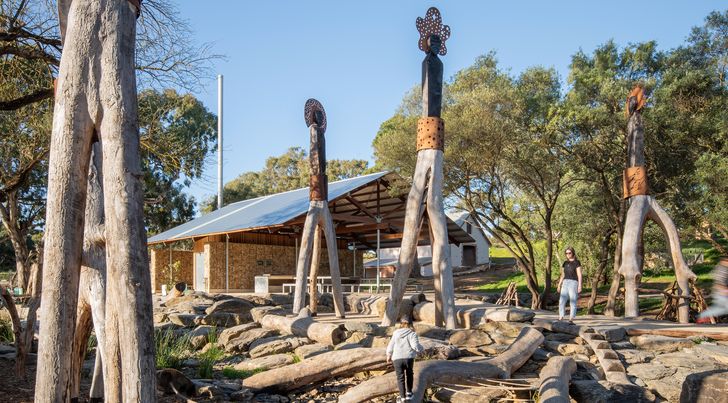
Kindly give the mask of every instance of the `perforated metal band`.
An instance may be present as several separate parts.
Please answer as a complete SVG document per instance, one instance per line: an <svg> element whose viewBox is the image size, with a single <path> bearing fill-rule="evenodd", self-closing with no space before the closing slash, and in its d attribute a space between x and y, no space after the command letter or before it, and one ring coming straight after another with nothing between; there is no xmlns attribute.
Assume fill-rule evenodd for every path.
<svg viewBox="0 0 728 403"><path fill-rule="evenodd" d="M633 196L640 195L645 195L649 194L647 178L647 172L645 166L637 166L633 167L625 168L623 175L623 198L627 199Z"/></svg>
<svg viewBox="0 0 728 403"><path fill-rule="evenodd" d="M418 122L417 135L417 151L425 149L433 149L444 150L444 120L437 117L427 117L423 118L420 118Z"/></svg>

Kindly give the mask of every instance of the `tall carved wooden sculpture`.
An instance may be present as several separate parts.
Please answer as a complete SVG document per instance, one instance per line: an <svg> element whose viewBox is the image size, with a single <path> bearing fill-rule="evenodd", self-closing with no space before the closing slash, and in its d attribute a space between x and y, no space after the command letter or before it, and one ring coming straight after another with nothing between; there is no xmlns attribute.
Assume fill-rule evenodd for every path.
<svg viewBox="0 0 728 403"><path fill-rule="evenodd" d="M432 249L436 312L435 323L439 326L445 325L449 330L457 327L454 308L454 288L449 256L447 226L442 194L443 178L444 122L440 117L441 113L443 76L443 65L437 54L446 55L445 41L450 37L450 27L442 24L440 13L437 8L431 7L427 12L425 18L417 18L416 24L420 34L419 48L427 54L422 64L422 87L423 105L422 118L418 121L417 140L417 160L412 187L408 196L399 264L393 280L390 297L382 324L386 326L392 325L397 319L408 279L415 263L418 238L423 220L423 214L427 213Z"/></svg>
<svg viewBox="0 0 728 403"><path fill-rule="evenodd" d="M679 287L679 295L688 297L690 293L690 281L696 278L695 274L689 269L682 255L677 229L669 216L660 206L653 196L649 195L644 148L644 129L642 119L642 111L645 101L644 93L641 86L636 86L627 98L627 113L629 117L627 129L627 167L624 172L623 197L629 201L622 243L621 265L618 273L625 278L625 317L637 317L639 313L639 298L637 289L641 278L643 261L642 234L646 219L651 219L659 225L665 234ZM689 300L684 298L680 300L678 314L680 323L689 323Z"/></svg>
<svg viewBox="0 0 728 403"><path fill-rule="evenodd" d="M314 99L308 99L305 105L304 112L305 120L310 132L310 153L309 158L311 171L310 182L310 203L303 229L301 245L297 264L296 281L293 310L294 314L298 314L305 304L305 298L307 286L307 273L310 267L312 274L311 282L315 284L318 262L318 248L314 248L315 238L319 236L315 234L320 226L324 232L329 260L330 272L333 288L335 315L340 318L345 317L345 312L339 267L338 250L332 216L328 208L328 185L326 173L325 139L324 135L326 130L326 114L320 102ZM315 285L311 287L313 301L315 301ZM313 257L312 249L317 249ZM316 262L312 265L312 257Z"/></svg>
<svg viewBox="0 0 728 403"><path fill-rule="evenodd" d="M105 399L110 402L153 402L156 398L151 291L143 216L143 196L137 112L137 97L134 58L136 19L140 10L140 0L59 0L59 14L64 45L60 63L50 149L44 263L44 284L35 398L35 402L65 402L70 399L73 340L84 242L84 227L90 155L95 136L100 141L103 170L104 216L107 273L105 310L106 356L114 357L108 361L122 364L116 368L105 363Z"/></svg>

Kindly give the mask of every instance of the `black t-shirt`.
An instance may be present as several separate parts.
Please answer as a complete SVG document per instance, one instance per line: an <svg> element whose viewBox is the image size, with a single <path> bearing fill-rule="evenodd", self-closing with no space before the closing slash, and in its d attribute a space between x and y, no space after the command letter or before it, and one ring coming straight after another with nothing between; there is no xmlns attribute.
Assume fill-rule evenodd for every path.
<svg viewBox="0 0 728 403"><path fill-rule="evenodd" d="M578 281L577 272L577 268L581 266L580 262L577 258L572 261L567 260L563 263L562 267L564 275L564 279L574 280Z"/></svg>

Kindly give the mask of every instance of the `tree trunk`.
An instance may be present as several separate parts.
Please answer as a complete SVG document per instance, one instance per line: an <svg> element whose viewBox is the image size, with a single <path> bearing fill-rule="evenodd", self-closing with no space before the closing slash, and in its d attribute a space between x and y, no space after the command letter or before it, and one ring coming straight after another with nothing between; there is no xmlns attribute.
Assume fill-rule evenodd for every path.
<svg viewBox="0 0 728 403"><path fill-rule="evenodd" d="M356 348L329 352L317 355L297 363L259 373L243 380L243 386L257 392L266 391L283 394L304 387L308 387L333 378L352 375L359 372L383 369L386 365L386 352L384 348Z"/></svg>
<svg viewBox="0 0 728 403"><path fill-rule="evenodd" d="M311 339L323 344L331 345L332 346L338 344L344 340L346 336L346 332L342 325L338 325L330 323L320 323L309 317L288 317L277 315L268 314L259 319L259 323L264 327L277 330L283 333Z"/></svg>
<svg viewBox="0 0 728 403"><path fill-rule="evenodd" d="M596 272L591 279L591 293L587 308L588 314L594 314L594 309L598 293L599 282L605 272L608 263L609 243L614 230L610 228L604 235L600 243L600 258L598 267Z"/></svg>
<svg viewBox="0 0 728 403"><path fill-rule="evenodd" d="M613 273L607 301L604 313L607 316L612 317L616 317L615 307L617 298L619 291L621 279L621 275L619 273L619 268L621 267L622 239L622 233L618 233L614 252Z"/></svg>
<svg viewBox="0 0 728 403"><path fill-rule="evenodd" d="M18 196L17 191L5 193L5 206L0 205L0 220L7 233L12 245L14 253L16 266L16 271L15 286L22 288L24 293L32 295L34 290L30 289L31 275L31 265L30 252L27 246L27 231L22 230L20 224L20 213L18 207Z"/></svg>
<svg viewBox="0 0 728 403"><path fill-rule="evenodd" d="M25 357L27 354L27 349L28 347L25 343L25 339L23 335L21 323L12 295L6 288L0 286L0 294L9 313L11 319L16 349L16 357ZM16 359L16 377L19 379L25 379L25 366L24 359L20 360Z"/></svg>
<svg viewBox="0 0 728 403"><path fill-rule="evenodd" d="M345 308L343 294L343 289L341 283L338 254L338 246L336 240L336 235L332 217L328 207L328 203L324 202L324 207L320 219L319 224L323 229L327 245L327 252L329 260L329 264L333 295L334 308L337 318L343 319L345 316Z"/></svg>
<svg viewBox="0 0 728 403"><path fill-rule="evenodd" d="M553 232L551 224L551 218L552 212L548 210L545 215L544 222L545 220L546 248L546 262L544 270L544 289L541 295L539 307L545 310L551 299L552 273L553 247Z"/></svg>
<svg viewBox="0 0 728 403"><path fill-rule="evenodd" d="M550 357L545 367L542 368L539 377L539 402L548 403L570 403L569 390L569 384L571 377L576 370L577 366L573 358L561 356Z"/></svg>
<svg viewBox="0 0 728 403"><path fill-rule="evenodd" d="M74 0L66 14L69 18L60 65L51 142L45 249L46 270L36 390L36 402L64 402L69 399L71 359L83 240L83 229L91 139L96 130L102 137L104 174L104 191L115 196L105 206L108 259L108 294L105 311L114 313L110 332L116 332L112 349L122 360L117 369L121 382L108 384L123 388L107 394L108 401L151 402L156 400L151 293L143 215L136 86L134 67L134 47L137 9L128 2L107 0Z"/></svg>
<svg viewBox="0 0 728 403"><path fill-rule="evenodd" d="M422 402L425 392L432 382L462 384L468 380L477 381L487 378L496 378L501 379L508 378L530 358L544 339L543 334L534 328L524 328L514 343L505 351L493 359L486 359L470 362L434 360L416 362L414 370L413 402ZM395 373L389 373L382 376L375 377L350 389L338 399L340 403L356 403L369 401L377 397L394 393L398 391Z"/></svg>

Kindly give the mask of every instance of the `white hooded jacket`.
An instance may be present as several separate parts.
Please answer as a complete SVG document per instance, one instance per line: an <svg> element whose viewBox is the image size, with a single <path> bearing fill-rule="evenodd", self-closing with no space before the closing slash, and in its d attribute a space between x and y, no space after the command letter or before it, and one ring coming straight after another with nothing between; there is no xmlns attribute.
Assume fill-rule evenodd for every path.
<svg viewBox="0 0 728 403"><path fill-rule="evenodd" d="M416 358L417 353L423 352L424 348L420 343L417 334L409 328L403 328L395 330L387 347L386 352L387 356L391 356L392 360Z"/></svg>

